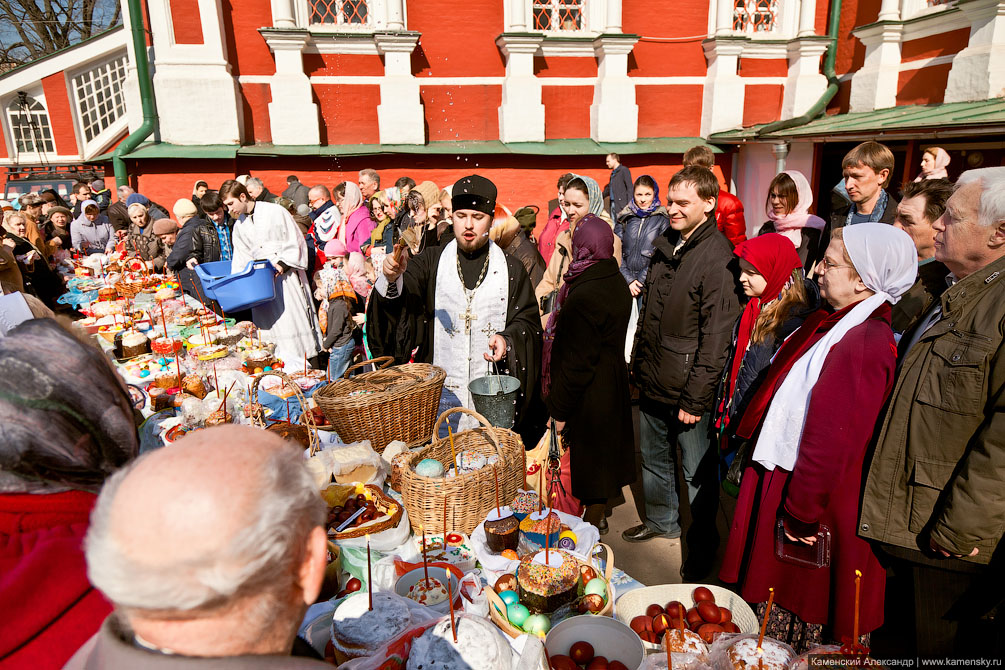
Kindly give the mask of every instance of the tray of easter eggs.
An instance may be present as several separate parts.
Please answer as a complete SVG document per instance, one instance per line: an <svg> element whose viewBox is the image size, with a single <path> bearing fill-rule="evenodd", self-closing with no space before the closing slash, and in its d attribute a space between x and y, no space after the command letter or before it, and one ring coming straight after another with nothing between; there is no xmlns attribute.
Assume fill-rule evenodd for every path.
<svg viewBox="0 0 1005 670"><path fill-rule="evenodd" d="M385 494L379 487L371 485L358 485L331 484L320 493L328 508L327 525L329 539L336 541L372 535L397 526L402 518L402 506ZM335 530L358 512L361 507L365 510L340 532Z"/></svg>
<svg viewBox="0 0 1005 670"><path fill-rule="evenodd" d="M564 559L570 558L577 562L579 571L575 596L571 601L552 611L543 611L537 606L542 602L535 598L520 598L523 591L518 582L516 574L506 573L497 580L492 589L485 589L492 621L509 636L515 638L522 634L531 634L544 637L552 626L571 616L586 615L613 616L613 607L616 597L611 581L614 565L613 551L608 545L597 543L607 551L606 569L601 573L586 557L572 552L559 550Z"/></svg>

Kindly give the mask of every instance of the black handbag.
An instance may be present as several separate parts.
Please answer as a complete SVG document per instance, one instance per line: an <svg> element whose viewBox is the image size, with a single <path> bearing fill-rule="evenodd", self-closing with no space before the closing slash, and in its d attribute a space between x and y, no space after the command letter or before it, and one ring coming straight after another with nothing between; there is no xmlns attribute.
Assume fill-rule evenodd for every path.
<svg viewBox="0 0 1005 670"><path fill-rule="evenodd" d="M542 314L547 315L554 311L557 305L557 300L559 289L557 288L545 295L541 297L539 305ZM565 262L567 258L567 252L565 248L561 246L556 247L561 256L559 270L556 277L561 278L563 273Z"/></svg>

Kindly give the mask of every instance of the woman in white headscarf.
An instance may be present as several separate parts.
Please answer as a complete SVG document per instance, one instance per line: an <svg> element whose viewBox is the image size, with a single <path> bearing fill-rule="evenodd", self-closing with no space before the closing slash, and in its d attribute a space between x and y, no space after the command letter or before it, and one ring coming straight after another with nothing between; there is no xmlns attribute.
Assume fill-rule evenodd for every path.
<svg viewBox="0 0 1005 670"><path fill-rule="evenodd" d="M809 209L813 202L813 194L807 178L799 171L789 170L777 174L771 182L765 204L766 214L769 220L763 224L757 234L778 233L789 239L794 245L807 273L816 265L820 257L820 239L826 223L822 218L809 213Z"/></svg>
<svg viewBox="0 0 1005 670"><path fill-rule="evenodd" d="M922 171L914 181L919 182L928 179L948 179L948 173L946 169L950 162L950 156L945 150L940 147L930 147L924 151L921 163Z"/></svg>
<svg viewBox="0 0 1005 670"><path fill-rule="evenodd" d="M799 651L825 641L841 641L852 636L856 570L862 574L859 632L868 634L883 623L885 573L870 544L856 535L864 455L895 378L896 348L890 323L892 306L913 284L917 271L916 251L909 235L885 223L863 223L835 231L817 269L822 297L829 306L814 313L786 340L739 420L736 435L753 443L752 462L745 469L720 579L739 583L743 599L763 605L772 586L776 595L767 633L791 644ZM816 550L830 543L830 562L818 566L793 564L791 557L800 553L813 562Z"/></svg>

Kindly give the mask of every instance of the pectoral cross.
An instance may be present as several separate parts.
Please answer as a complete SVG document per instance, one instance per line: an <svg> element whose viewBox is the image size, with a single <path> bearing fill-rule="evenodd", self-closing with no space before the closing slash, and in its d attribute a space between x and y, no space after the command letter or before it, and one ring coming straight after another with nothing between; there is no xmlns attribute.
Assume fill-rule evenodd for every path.
<svg viewBox="0 0 1005 670"><path fill-rule="evenodd" d="M471 324L479 317L471 311L471 305L469 301L465 311L458 314L458 318L465 321L465 334L470 336L471 328Z"/></svg>

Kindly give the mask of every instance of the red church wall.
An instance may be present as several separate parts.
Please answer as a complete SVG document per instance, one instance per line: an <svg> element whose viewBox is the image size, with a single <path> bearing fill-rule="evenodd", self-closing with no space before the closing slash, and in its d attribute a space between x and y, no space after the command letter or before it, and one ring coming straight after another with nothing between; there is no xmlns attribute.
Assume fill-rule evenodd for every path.
<svg viewBox="0 0 1005 670"><path fill-rule="evenodd" d="M898 80L898 92L896 98L897 105L943 103L951 64L946 64L931 66L915 70L900 72Z"/></svg>
<svg viewBox="0 0 1005 670"><path fill-rule="evenodd" d="M590 136L590 108L593 96L593 86L546 86L542 86L542 100L545 107L545 139L581 138Z"/></svg>
<svg viewBox="0 0 1005 670"><path fill-rule="evenodd" d="M5 137L2 127L0 127L0 158L5 158L9 157L6 144Z"/></svg>
<svg viewBox="0 0 1005 670"><path fill-rule="evenodd" d="M969 45L970 29L965 28L919 39L902 42L901 51L901 61L907 62L957 53Z"/></svg>
<svg viewBox="0 0 1005 670"><path fill-rule="evenodd" d="M380 56L376 55L348 54L319 54L303 53L304 69L308 76L324 75L329 76L384 76L384 66Z"/></svg>
<svg viewBox="0 0 1005 670"><path fill-rule="evenodd" d="M636 87L636 100L639 107L638 136L643 138L660 137L691 137L699 135L701 116L703 87L699 85L646 85Z"/></svg>
<svg viewBox="0 0 1005 670"><path fill-rule="evenodd" d="M505 74L504 58L495 43L494 36L504 32L503 2L456 2L452 0L426 0L408 4L408 29L422 33L422 38L413 55L413 72L417 77L428 76L431 72L436 76L501 76Z"/></svg>
<svg viewBox="0 0 1005 670"><path fill-rule="evenodd" d="M769 59L739 58L738 74L742 77L748 77L787 76L788 70L787 59Z"/></svg>
<svg viewBox="0 0 1005 670"><path fill-rule="evenodd" d="M378 85L328 85L314 84L312 87L322 115L321 144L379 144L377 106L380 102L380 91Z"/></svg>
<svg viewBox="0 0 1005 670"><path fill-rule="evenodd" d="M425 85L420 87L420 97L423 105L427 128L427 138L428 142L441 141L474 140L499 140L498 116L498 108L502 101L501 85L479 85L453 86Z"/></svg>
<svg viewBox="0 0 1005 670"><path fill-rule="evenodd" d="M271 92L268 84L260 83L241 83L240 87L244 119L244 142L250 144L271 143L271 131L268 110L268 105L271 100Z"/></svg>
<svg viewBox="0 0 1005 670"><path fill-rule="evenodd" d="M748 84L745 89L743 125L747 126L774 121L778 119L780 115L785 86L779 85L757 84Z"/></svg>
<svg viewBox="0 0 1005 670"><path fill-rule="evenodd" d="M51 127L56 153L62 155L76 155L79 151L72 111L67 90L67 83L63 72L58 72L42 79L42 85Z"/></svg>
<svg viewBox="0 0 1005 670"><path fill-rule="evenodd" d="M245 75L271 75L275 73L275 64L272 54L257 29L273 25L270 2L239 2L239 0L223 0L222 5L227 52L234 76Z"/></svg>
<svg viewBox="0 0 1005 670"><path fill-rule="evenodd" d="M835 69L839 76L860 68L864 61L865 49L860 40L850 33L854 28L875 22L878 17L880 0L843 0L841 8ZM826 29L820 34L826 34Z"/></svg>
<svg viewBox="0 0 1005 670"><path fill-rule="evenodd" d="M706 64L701 43L707 35L709 3L694 2L683 3L672 0L648 0L644 2L624 2L622 12L622 27L625 33L646 36L636 44L629 58L629 74L639 76L705 76Z"/></svg>
<svg viewBox="0 0 1005 670"><path fill-rule="evenodd" d="M170 0L170 8L175 44L200 44L204 43L198 0Z"/></svg>
<svg viewBox="0 0 1005 670"><path fill-rule="evenodd" d="M597 59L590 57L563 57L554 56L550 57L534 57L534 70L536 75L542 78L555 77L596 77L598 73Z"/></svg>

